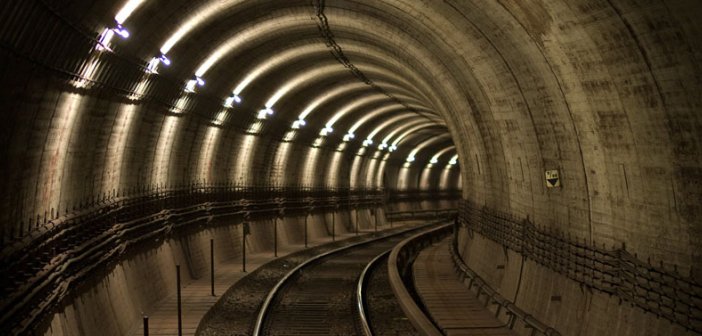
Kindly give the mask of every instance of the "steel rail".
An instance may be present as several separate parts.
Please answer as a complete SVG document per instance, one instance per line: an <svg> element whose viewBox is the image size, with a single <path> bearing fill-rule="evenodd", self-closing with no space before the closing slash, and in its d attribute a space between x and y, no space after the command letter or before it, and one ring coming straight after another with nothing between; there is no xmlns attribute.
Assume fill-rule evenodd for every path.
<svg viewBox="0 0 702 336"><path fill-rule="evenodd" d="M356 300L359 316L364 334L367 336L371 336L373 335L365 307L364 293L367 289L368 276L370 273L370 271L376 264L378 262L389 254L392 250L391 248L377 256L372 260L368 263L362 272L357 283Z"/></svg>

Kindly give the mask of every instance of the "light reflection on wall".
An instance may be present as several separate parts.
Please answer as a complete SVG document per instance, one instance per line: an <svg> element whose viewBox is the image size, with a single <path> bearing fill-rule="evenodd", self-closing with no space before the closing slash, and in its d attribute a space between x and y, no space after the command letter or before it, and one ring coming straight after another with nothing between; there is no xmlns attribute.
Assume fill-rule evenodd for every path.
<svg viewBox="0 0 702 336"><path fill-rule="evenodd" d="M88 88L92 87L94 83L94 79L97 73L99 62L99 52L95 52L89 55L82 68L80 72L79 77L71 82L76 88Z"/></svg>
<svg viewBox="0 0 702 336"><path fill-rule="evenodd" d="M331 187L338 187L343 186L340 184L339 173L340 173L339 168L343 157L343 153L335 151L333 155L329 165L329 169L327 169L325 181L326 186Z"/></svg>
<svg viewBox="0 0 702 336"><path fill-rule="evenodd" d="M359 155L355 155L353 160L350 173L350 187L353 188L357 188L359 187L358 182L360 166L363 160L363 157Z"/></svg>
<svg viewBox="0 0 702 336"><path fill-rule="evenodd" d="M440 178L439 185L441 189L462 189L462 177L460 173L459 165L448 165L442 170Z"/></svg>
<svg viewBox="0 0 702 336"><path fill-rule="evenodd" d="M423 168L420 178L420 182L419 187L422 190L428 190L430 189L432 168L433 168L432 164L428 164L425 168Z"/></svg>
<svg viewBox="0 0 702 336"><path fill-rule="evenodd" d="M399 172L397 184L397 189L400 190L407 190L409 187L410 183L409 178L410 180L410 170L412 168L408 165L403 165L400 170Z"/></svg>
<svg viewBox="0 0 702 336"><path fill-rule="evenodd" d="M375 158L368 160L370 161L368 164L367 170L365 175L365 179L364 183L366 188L374 188L376 169L378 167L378 163L379 159Z"/></svg>
<svg viewBox="0 0 702 336"><path fill-rule="evenodd" d="M81 96L75 93L64 93L59 99L55 113L50 125L50 129L47 138L47 142L42 153L41 167L45 167L41 171L37 185L40 186L36 200L37 208L45 207L46 211L53 207L57 209L68 206L68 204L63 204L64 200L62 199L61 190L69 190L71 189L61 184L68 182L63 179L64 167L68 158L69 158L71 139L77 116L82 112L84 102Z"/></svg>
<svg viewBox="0 0 702 336"><path fill-rule="evenodd" d="M133 101L137 101L143 98L144 94L145 93L148 86L150 74L146 73L142 76L142 78L135 88L133 92L127 98Z"/></svg>
<svg viewBox="0 0 702 336"><path fill-rule="evenodd" d="M106 162L104 170L103 184L102 193L111 193L113 189L119 190L125 185L125 181L122 181L122 174L125 168L124 165L125 159L124 155L134 119L137 109L137 105L133 104L121 105L109 138L106 156Z"/></svg>
<svg viewBox="0 0 702 336"><path fill-rule="evenodd" d="M168 184L168 176L170 165L171 152L175 134L179 125L178 121L179 117L173 116L166 116L162 126L156 148L154 164L151 181L152 184L162 186Z"/></svg>
<svg viewBox="0 0 702 336"><path fill-rule="evenodd" d="M282 142L277 148L273 164L272 175L270 178L272 185L279 186L284 186L288 183L286 179L288 175L286 171L288 167L287 166L288 156L293 143L286 142Z"/></svg>
<svg viewBox="0 0 702 336"><path fill-rule="evenodd" d="M448 165L442 170L439 185L440 189L447 189L449 185L449 180L451 176L452 172L452 166Z"/></svg>
<svg viewBox="0 0 702 336"><path fill-rule="evenodd" d="M310 148L307 154L305 161L304 167L302 173L303 173L302 180L302 186L309 187L313 187L314 185L317 174L316 164L320 149L316 148Z"/></svg>
<svg viewBox="0 0 702 336"><path fill-rule="evenodd" d="M242 143L237 153L231 180L238 184L246 184L250 179L250 174L251 164L254 157L254 151L257 139L256 135L244 135L243 138Z"/></svg>
<svg viewBox="0 0 702 336"><path fill-rule="evenodd" d="M197 179L198 181L202 181L206 183L213 182L212 170L213 159L214 153L216 153L219 146L219 137L221 130L219 127L214 127L210 126L207 130L205 137L201 145L200 156L198 160Z"/></svg>
<svg viewBox="0 0 702 336"><path fill-rule="evenodd" d="M380 159L380 164L378 165L378 169L375 174L375 187L382 188L386 188L383 184L383 177L385 174L385 164L388 162L387 159L390 154L391 153L385 153L385 155L381 161Z"/></svg>

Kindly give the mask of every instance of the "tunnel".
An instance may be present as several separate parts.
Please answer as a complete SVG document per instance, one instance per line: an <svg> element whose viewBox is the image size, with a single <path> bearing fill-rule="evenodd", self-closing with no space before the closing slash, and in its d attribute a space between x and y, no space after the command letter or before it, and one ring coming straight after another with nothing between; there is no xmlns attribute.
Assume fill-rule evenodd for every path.
<svg viewBox="0 0 702 336"><path fill-rule="evenodd" d="M392 227L409 217L431 221L443 215L451 224L457 256L484 288L507 302L494 315L519 316L562 335L702 335L702 20L701 0L7 0L0 3L0 73L4 83L0 96L0 213L1 333L11 335L140 335L143 316L152 314L180 289L173 277L176 264L184 282L209 278L209 267L221 269L255 255L302 250L311 242L330 242ZM527 323L515 333L532 336L538 328Z"/></svg>

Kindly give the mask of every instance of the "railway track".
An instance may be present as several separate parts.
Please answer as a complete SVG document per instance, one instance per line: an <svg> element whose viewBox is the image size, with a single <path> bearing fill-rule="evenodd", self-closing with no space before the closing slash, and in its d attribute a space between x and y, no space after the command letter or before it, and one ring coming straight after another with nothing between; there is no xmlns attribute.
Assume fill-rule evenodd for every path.
<svg viewBox="0 0 702 336"><path fill-rule="evenodd" d="M366 333L363 321L368 321L368 310L363 318L359 313L359 307L365 307L363 301L363 290L358 288L359 275L365 270L366 276L375 272L370 271L374 266L366 268L369 262L390 249L401 240L426 228L427 226L341 248L327 252L300 264L285 275L268 294L259 311L253 330L252 335L362 335ZM397 315L387 316L374 316L385 315L383 311L373 311L373 320L396 319Z"/></svg>
<svg viewBox="0 0 702 336"><path fill-rule="evenodd" d="M409 321L405 314L399 306L390 284L388 274L388 257L391 251L389 250L384 252L368 263L358 280L356 298L357 308L359 312L360 321L363 334L367 336L404 335L411 336L420 334Z"/></svg>

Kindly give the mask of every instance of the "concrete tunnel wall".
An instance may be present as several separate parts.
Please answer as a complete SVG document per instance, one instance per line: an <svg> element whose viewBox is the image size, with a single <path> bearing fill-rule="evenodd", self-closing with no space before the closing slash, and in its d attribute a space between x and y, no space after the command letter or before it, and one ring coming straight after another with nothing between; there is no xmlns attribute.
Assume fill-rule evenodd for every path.
<svg viewBox="0 0 702 336"><path fill-rule="evenodd" d="M0 101L3 158L0 182L0 235L4 246L20 240L55 218L102 197L135 194L135 190L225 184L331 188L382 188L401 191L463 189L462 205L529 221L542 230L613 250L623 247L635 256L688 279L700 279L702 229L702 143L700 54L702 2L692 0L460 1L310 1L200 2L153 0L142 2L123 23L132 36L106 42L112 52L94 51L95 41L125 3L102 1L57 1L31 9L50 13L26 20L19 1L5 2L1 77L8 83ZM576 283L465 226L459 234L461 251L469 266L523 309L564 334L683 334L684 328L596 290L586 290ZM181 28L189 27L166 53L173 63L152 75L144 74L148 61L159 56L159 46ZM252 69L263 69L242 93L243 104L223 109L222 102ZM274 105L275 115L260 121L255 116L275 91L299 79ZM204 74L206 85L186 94L182 90L211 55L219 55ZM412 149L446 133L451 137L419 152L409 169L402 168ZM320 102L299 130L290 129L298 114L315 101ZM452 144L456 151L443 156L431 172L423 171L432 156ZM544 172L558 169L562 187L547 189ZM336 111L345 111L328 135L319 136ZM374 148L384 139L399 143L395 152ZM54 39L80 47L61 52ZM349 141L341 137L359 121L363 121ZM461 170L444 166L455 153ZM56 20L72 24L39 25L33 20ZM372 134L373 146L361 145Z"/></svg>

